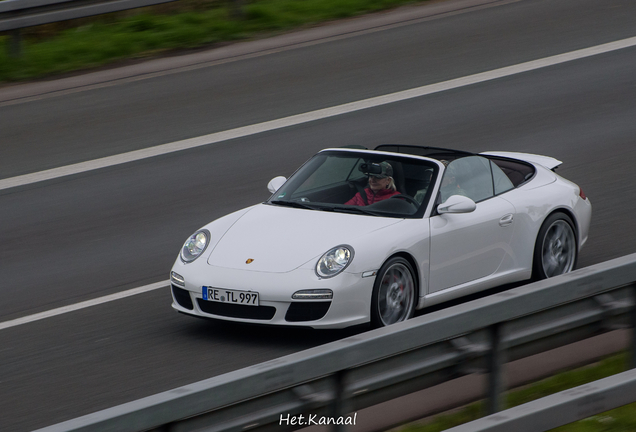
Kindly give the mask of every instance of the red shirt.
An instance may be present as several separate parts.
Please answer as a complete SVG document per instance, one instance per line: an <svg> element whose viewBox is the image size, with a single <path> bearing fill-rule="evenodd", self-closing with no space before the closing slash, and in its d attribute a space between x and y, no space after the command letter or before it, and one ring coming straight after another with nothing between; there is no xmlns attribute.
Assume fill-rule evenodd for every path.
<svg viewBox="0 0 636 432"><path fill-rule="evenodd" d="M367 199L368 205L390 198L392 196L401 194L400 192L389 189L383 189L375 193L369 188L365 188ZM345 203L345 205L363 206L366 205L359 192L354 197Z"/></svg>

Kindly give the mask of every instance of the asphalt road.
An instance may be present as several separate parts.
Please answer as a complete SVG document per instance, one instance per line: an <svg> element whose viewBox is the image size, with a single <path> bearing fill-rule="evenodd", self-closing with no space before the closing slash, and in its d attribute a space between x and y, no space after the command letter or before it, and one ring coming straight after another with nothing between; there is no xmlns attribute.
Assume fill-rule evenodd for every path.
<svg viewBox="0 0 636 432"><path fill-rule="evenodd" d="M578 260L581 267L635 252L633 168L636 162L636 48L625 49L422 97L126 164L0 191L0 323L167 279L172 262L186 237L210 220L267 198L266 184L274 175L290 175L297 166L321 148L354 144L373 146L386 142L442 146L472 151L499 150L545 154L565 161L557 172L580 185L593 202L594 214L589 242ZM57 93L42 93L22 99L14 96L39 84L0 88L0 179L208 134L460 77L636 36L636 4L628 0L523 0L489 5L379 28L272 51L266 55L241 58ZM350 335L361 329L327 332L234 325L196 320L172 312L168 290L159 290L0 331L0 430L21 431L38 428Z"/></svg>

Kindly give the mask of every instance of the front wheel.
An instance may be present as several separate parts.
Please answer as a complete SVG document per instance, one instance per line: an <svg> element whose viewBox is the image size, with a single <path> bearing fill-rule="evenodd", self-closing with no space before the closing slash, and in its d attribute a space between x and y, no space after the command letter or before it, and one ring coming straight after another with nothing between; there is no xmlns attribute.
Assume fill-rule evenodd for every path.
<svg viewBox="0 0 636 432"><path fill-rule="evenodd" d="M385 263L381 268L376 278L372 295L371 316L371 323L374 328L386 326L409 319L413 316L415 304L416 288L416 284L414 276L414 272L408 261L400 257L394 257Z"/></svg>
<svg viewBox="0 0 636 432"><path fill-rule="evenodd" d="M575 267L578 255L578 249L574 225L570 217L561 213L556 213L549 216L540 229L535 248L533 266L533 280L540 280L566 273L572 271Z"/></svg>

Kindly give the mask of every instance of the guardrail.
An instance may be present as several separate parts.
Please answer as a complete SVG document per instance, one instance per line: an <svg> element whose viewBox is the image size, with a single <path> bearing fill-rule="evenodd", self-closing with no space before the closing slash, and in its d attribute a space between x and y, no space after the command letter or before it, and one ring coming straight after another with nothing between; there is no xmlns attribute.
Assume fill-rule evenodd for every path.
<svg viewBox="0 0 636 432"><path fill-rule="evenodd" d="M21 29L40 25L116 12L177 1L178 0L2 0L0 4L0 32L9 32L11 36L11 41L8 47L11 57L18 57L21 52ZM238 18L243 16L243 0L229 0L230 12L233 17Z"/></svg>
<svg viewBox="0 0 636 432"><path fill-rule="evenodd" d="M9 48L11 56L16 57L20 55L21 35L20 30L25 28L39 25L121 11L170 2L177 0L5 0L0 2L0 32L10 32L12 36Z"/></svg>
<svg viewBox="0 0 636 432"><path fill-rule="evenodd" d="M636 368L631 370L548 396L447 430L446 432L535 432L546 431L634 402L636 398Z"/></svg>
<svg viewBox="0 0 636 432"><path fill-rule="evenodd" d="M39 25L109 13L149 6L175 1L177 0L5 0L0 3L0 31L16 30Z"/></svg>
<svg viewBox="0 0 636 432"><path fill-rule="evenodd" d="M241 431L292 430L318 422L331 422L335 431L343 430L352 420L349 413L477 371L489 372L488 413L500 411L503 389L502 364L612 330L636 325L636 253L557 277L534 283L426 315L385 328L379 329L175 389L42 429L39 432L80 431L189 431L203 428L207 431ZM636 331L631 342L631 361L634 368L636 360Z"/></svg>

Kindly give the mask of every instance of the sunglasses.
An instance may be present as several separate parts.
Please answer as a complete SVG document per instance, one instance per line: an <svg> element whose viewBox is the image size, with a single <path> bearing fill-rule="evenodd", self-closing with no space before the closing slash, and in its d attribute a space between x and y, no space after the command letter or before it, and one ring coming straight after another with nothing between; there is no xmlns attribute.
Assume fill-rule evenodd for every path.
<svg viewBox="0 0 636 432"><path fill-rule="evenodd" d="M369 179L374 178L372 179L380 180L384 178L386 178L386 177L374 175L368 175L368 177Z"/></svg>

